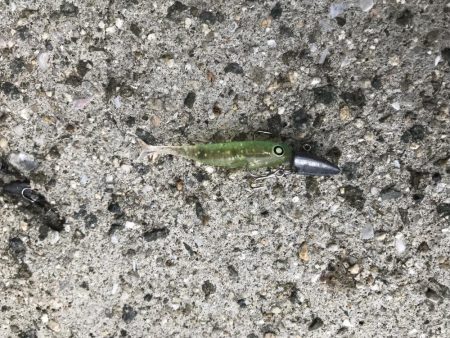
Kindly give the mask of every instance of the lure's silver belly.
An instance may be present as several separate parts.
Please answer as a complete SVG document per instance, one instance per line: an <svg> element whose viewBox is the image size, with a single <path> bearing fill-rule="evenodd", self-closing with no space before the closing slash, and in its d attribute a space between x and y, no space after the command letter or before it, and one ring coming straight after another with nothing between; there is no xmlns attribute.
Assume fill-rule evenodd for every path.
<svg viewBox="0 0 450 338"><path fill-rule="evenodd" d="M308 154L295 154L293 161L293 168L295 172L302 175L311 176L322 176L335 175L340 173L340 168L326 160L318 158Z"/></svg>

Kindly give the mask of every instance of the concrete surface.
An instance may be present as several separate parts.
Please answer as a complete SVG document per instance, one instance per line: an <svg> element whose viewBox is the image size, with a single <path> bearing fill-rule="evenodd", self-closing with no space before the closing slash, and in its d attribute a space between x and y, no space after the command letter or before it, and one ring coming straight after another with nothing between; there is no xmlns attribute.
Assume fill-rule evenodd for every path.
<svg viewBox="0 0 450 338"><path fill-rule="evenodd" d="M5 0L0 3L0 139L2 192L0 196L0 337L337 337L450 337L450 210L449 183L450 3L444 0L335 2L325 1L200 1L143 1L137 0L43 1ZM248 138L256 130L268 130L300 148L309 143L312 152L340 164L343 174L332 178L283 177L264 180L256 190L247 172L219 170L169 156L152 163L138 160L139 148L134 134L153 144L177 144ZM16 192L17 180L32 187L24 190L33 204Z"/></svg>

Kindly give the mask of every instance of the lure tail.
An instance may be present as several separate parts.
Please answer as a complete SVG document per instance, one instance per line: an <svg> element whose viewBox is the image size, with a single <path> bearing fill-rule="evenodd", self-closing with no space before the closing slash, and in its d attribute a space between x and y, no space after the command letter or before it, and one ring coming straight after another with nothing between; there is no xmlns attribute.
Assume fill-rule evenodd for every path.
<svg viewBox="0 0 450 338"><path fill-rule="evenodd" d="M173 146L159 146L149 145L139 138L137 139L142 149L140 154L138 158L138 160L140 160L144 158L150 157L152 160L157 158L160 155L179 155L179 148L181 147Z"/></svg>

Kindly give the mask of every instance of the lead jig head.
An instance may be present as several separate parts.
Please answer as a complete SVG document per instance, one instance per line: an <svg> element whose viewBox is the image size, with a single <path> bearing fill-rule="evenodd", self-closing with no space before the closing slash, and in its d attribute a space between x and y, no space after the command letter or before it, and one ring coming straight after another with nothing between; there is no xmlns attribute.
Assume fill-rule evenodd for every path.
<svg viewBox="0 0 450 338"><path fill-rule="evenodd" d="M306 153L298 153L294 155L292 166L293 169L297 174L309 176L326 176L335 175L340 173L340 168L332 163L324 159L319 158Z"/></svg>

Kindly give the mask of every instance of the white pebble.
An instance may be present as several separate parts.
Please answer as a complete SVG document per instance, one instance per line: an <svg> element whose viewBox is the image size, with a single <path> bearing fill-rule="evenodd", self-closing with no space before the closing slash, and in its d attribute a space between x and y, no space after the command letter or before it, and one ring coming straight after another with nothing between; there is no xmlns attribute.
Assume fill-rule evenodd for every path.
<svg viewBox="0 0 450 338"><path fill-rule="evenodd" d="M25 108L19 111L19 116L25 120L28 120L30 117L30 110L27 108Z"/></svg>
<svg viewBox="0 0 450 338"><path fill-rule="evenodd" d="M360 0L360 8L365 12L370 11L374 5L374 0Z"/></svg>
<svg viewBox="0 0 450 338"><path fill-rule="evenodd" d="M361 239L366 240L372 239L374 236L374 230L372 225L368 224L369 225L365 225L361 230L361 231L360 235Z"/></svg>
<svg viewBox="0 0 450 338"><path fill-rule="evenodd" d="M88 106L91 101L92 101L92 97L89 97L85 98L75 99L72 103L72 107L76 110L81 110Z"/></svg>
<svg viewBox="0 0 450 338"><path fill-rule="evenodd" d="M314 86L320 83L321 81L321 79L317 77L314 77L311 82L311 85Z"/></svg>
<svg viewBox="0 0 450 338"><path fill-rule="evenodd" d="M441 55L437 55L439 56L436 56L434 63L434 66L437 66L441 61L442 60Z"/></svg>
<svg viewBox="0 0 450 338"><path fill-rule="evenodd" d="M113 103L116 109L119 109L121 106L121 98L120 96L116 96L115 98L114 96Z"/></svg>
<svg viewBox="0 0 450 338"><path fill-rule="evenodd" d="M267 44L270 48L275 48L277 46L276 41L272 39L273 40L269 40L268 39Z"/></svg>
<svg viewBox="0 0 450 338"><path fill-rule="evenodd" d="M400 164L399 160L394 160L393 162L393 166L398 169L399 169L401 165Z"/></svg>
<svg viewBox="0 0 450 338"><path fill-rule="evenodd" d="M115 26L119 29L121 29L123 26L124 20L120 18L117 18L115 22Z"/></svg>
<svg viewBox="0 0 450 338"><path fill-rule="evenodd" d="M337 17L345 11L348 7L349 6L345 3L335 3L331 4L329 13L331 18L335 18Z"/></svg>
<svg viewBox="0 0 450 338"><path fill-rule="evenodd" d="M115 26L111 26L107 28L106 29L106 33L109 34L114 34L116 32L116 28Z"/></svg>
<svg viewBox="0 0 450 338"><path fill-rule="evenodd" d="M51 319L48 323L48 328L54 332L60 332L60 326L56 321L52 320Z"/></svg>
<svg viewBox="0 0 450 338"><path fill-rule="evenodd" d="M121 166L120 169L124 174L129 174L131 172L132 168L132 166L131 165L127 165L125 164Z"/></svg>
<svg viewBox="0 0 450 338"><path fill-rule="evenodd" d="M394 102L390 105L397 111L400 110L400 103L398 102Z"/></svg>
<svg viewBox="0 0 450 338"><path fill-rule="evenodd" d="M403 234L399 233L401 234L397 234L395 238L395 246L398 253L401 254L405 252L406 248L406 242Z"/></svg>
<svg viewBox="0 0 450 338"><path fill-rule="evenodd" d="M43 52L38 55L37 60L39 69L44 71L48 69L49 67L49 63L48 63L50 55L48 52Z"/></svg>
<svg viewBox="0 0 450 338"><path fill-rule="evenodd" d="M206 172L210 174L214 173L215 171L214 167L209 166L208 165L205 169Z"/></svg>
<svg viewBox="0 0 450 338"><path fill-rule="evenodd" d="M111 292L112 295L116 294L119 289L119 284L116 283L114 284L113 285Z"/></svg>
<svg viewBox="0 0 450 338"><path fill-rule="evenodd" d="M188 18L186 18L184 24L186 29L189 29L191 27L192 23L192 19Z"/></svg>
<svg viewBox="0 0 450 338"><path fill-rule="evenodd" d="M148 33L147 40L151 41L155 41L156 39L156 35L154 33L150 33L149 35Z"/></svg>
<svg viewBox="0 0 450 338"><path fill-rule="evenodd" d="M320 56L319 63L319 64L323 64L328 56L329 55L329 51L328 47L326 48L324 49L326 50L323 50Z"/></svg>
<svg viewBox="0 0 450 338"><path fill-rule="evenodd" d="M360 266L357 264L353 265L353 266L349 268L349 272L354 275L357 275L360 271Z"/></svg>
<svg viewBox="0 0 450 338"><path fill-rule="evenodd" d="M23 171L31 171L37 168L38 164L35 160L34 156L24 153L12 153L9 157L9 161L12 166L13 166L17 169Z"/></svg>
<svg viewBox="0 0 450 338"><path fill-rule="evenodd" d="M49 320L48 316L47 314L43 314L41 317L41 320L43 324L47 324Z"/></svg>
<svg viewBox="0 0 450 338"><path fill-rule="evenodd" d="M126 221L124 225L126 229L133 229L137 226L136 225L135 223L130 221Z"/></svg>

